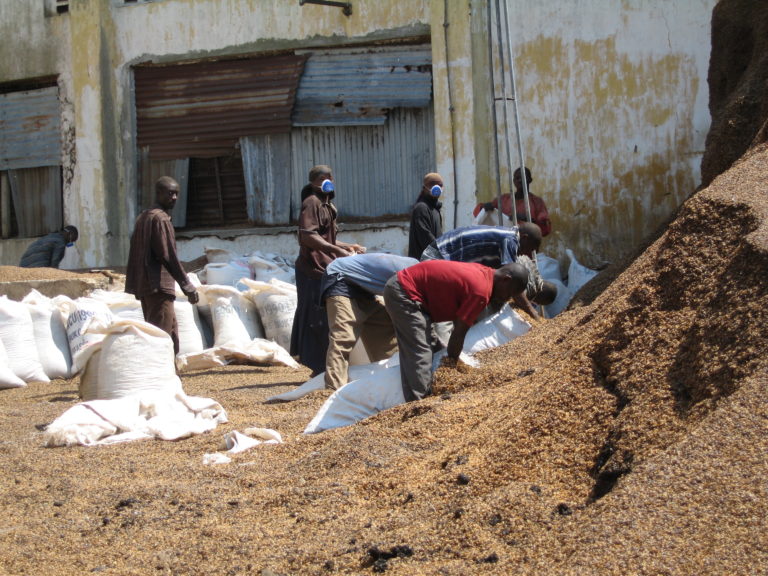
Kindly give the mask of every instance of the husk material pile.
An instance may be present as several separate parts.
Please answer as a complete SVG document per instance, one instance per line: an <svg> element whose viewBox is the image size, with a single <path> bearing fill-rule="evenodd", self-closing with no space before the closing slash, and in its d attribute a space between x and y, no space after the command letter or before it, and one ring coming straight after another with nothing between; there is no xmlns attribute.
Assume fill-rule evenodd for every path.
<svg viewBox="0 0 768 576"><path fill-rule="evenodd" d="M398 574L757 574L768 567L767 484L768 424L766 362L768 343L768 242L766 178L768 147L763 146L689 200L666 232L590 304L536 324L530 334L482 355L483 366L467 374L441 369L431 398L389 410L354 426L307 437L300 432L328 394L320 391L289 404L264 404L264 398L304 381L307 371L235 365L183 377L186 392L215 398L227 408L231 422L208 434L177 442L151 441L101 447L43 448L43 427L76 401L77 379L3 391L0 413L0 502L5 512L0 532L0 571L11 574L359 574L385 571ZM275 428L287 438L284 445L264 446L236 455L228 465L203 465L202 455L219 449L223 433L252 426Z"/></svg>

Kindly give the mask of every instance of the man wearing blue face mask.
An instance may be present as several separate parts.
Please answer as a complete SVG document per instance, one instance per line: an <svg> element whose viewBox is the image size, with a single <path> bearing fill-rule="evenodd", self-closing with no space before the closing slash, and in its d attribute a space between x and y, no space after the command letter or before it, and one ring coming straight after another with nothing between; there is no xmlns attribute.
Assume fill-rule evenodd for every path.
<svg viewBox="0 0 768 576"><path fill-rule="evenodd" d="M337 211L331 200L335 197L335 187L331 168L326 165L316 165L309 172L309 182L301 191L302 203L298 226L299 254L295 262L297 293L297 305L292 328L290 350L291 355L298 356L300 362L312 370L313 376L324 371L329 339L326 311L320 304L320 283L327 265L336 258L365 252L365 248L357 244L345 243L337 240Z"/></svg>
<svg viewBox="0 0 768 576"><path fill-rule="evenodd" d="M41 267L45 267L58 268L64 256L66 247L71 247L78 238L78 229L74 226L69 225L64 227L61 231L51 233L33 242L27 249L21 258L19 266L28 268Z"/></svg>
<svg viewBox="0 0 768 576"><path fill-rule="evenodd" d="M443 189L443 178L437 173L428 173L424 178L420 194L412 209L410 223L408 257L419 259L424 249L428 246L438 237L442 235L442 216L440 212L442 204L439 200Z"/></svg>

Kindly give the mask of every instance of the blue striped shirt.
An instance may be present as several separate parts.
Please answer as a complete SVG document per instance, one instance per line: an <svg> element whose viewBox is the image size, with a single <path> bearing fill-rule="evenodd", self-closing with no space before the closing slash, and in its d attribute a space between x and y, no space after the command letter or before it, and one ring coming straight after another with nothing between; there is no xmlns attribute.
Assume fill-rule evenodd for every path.
<svg viewBox="0 0 768 576"><path fill-rule="evenodd" d="M516 261L519 245L519 231L517 227L506 228L491 226L469 226L457 228L448 232L436 239L435 246L445 260L468 262L491 263L485 265L493 265L502 266Z"/></svg>

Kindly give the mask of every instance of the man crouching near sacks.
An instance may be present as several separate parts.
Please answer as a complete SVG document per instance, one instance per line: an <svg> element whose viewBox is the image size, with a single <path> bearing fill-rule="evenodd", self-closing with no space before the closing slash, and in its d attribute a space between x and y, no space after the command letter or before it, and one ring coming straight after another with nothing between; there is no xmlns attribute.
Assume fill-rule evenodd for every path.
<svg viewBox="0 0 768 576"><path fill-rule="evenodd" d="M496 270L480 264L437 260L429 260L404 269L388 280L384 290L385 305L394 325L400 354L400 370L405 401L419 400L431 393L433 349L430 342L432 322L453 322L453 330L448 341L447 355L442 364L463 369L467 366L458 360L467 332L489 303L500 306L526 290L529 272L519 263L510 263Z"/></svg>

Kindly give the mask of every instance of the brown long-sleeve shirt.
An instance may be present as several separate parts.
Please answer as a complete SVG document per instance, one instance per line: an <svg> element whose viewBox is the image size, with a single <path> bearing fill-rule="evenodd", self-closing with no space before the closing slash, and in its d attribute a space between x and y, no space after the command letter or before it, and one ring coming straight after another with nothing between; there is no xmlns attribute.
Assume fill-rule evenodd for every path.
<svg viewBox="0 0 768 576"><path fill-rule="evenodd" d="M318 234L329 244L336 244L337 232L337 210L330 200L325 201L316 194L311 194L303 201L299 219L299 243L300 247L299 254L295 263L296 268L306 275L317 279L321 278L326 267L335 257L318 250L312 249L303 242L305 235Z"/></svg>
<svg viewBox="0 0 768 576"><path fill-rule="evenodd" d="M161 208L156 206L142 212L137 218L131 241L126 276L125 292L133 294L139 299L149 294L160 292L175 295L175 281L185 293L194 291L194 287L190 282L177 255L174 229L169 215Z"/></svg>

